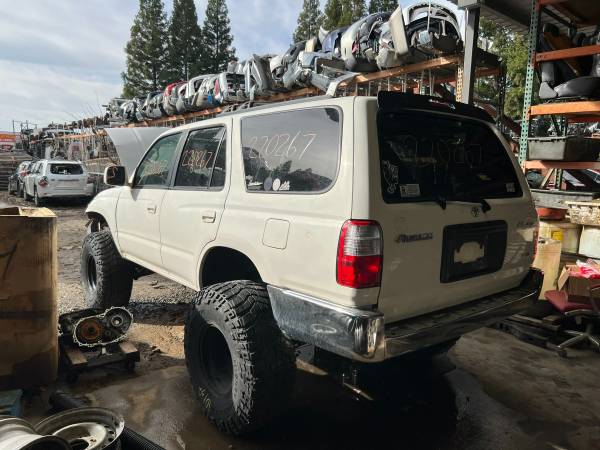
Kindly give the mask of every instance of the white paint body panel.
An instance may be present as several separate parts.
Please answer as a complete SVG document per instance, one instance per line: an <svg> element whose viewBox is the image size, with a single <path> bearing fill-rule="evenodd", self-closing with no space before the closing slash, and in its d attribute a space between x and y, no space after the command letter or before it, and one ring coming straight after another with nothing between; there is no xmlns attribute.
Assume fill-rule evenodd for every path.
<svg viewBox="0 0 600 450"><path fill-rule="evenodd" d="M88 207L88 211L104 216L110 227L124 257L192 288L199 289L204 258L213 247L227 247L241 252L253 261L265 283L347 307L369 307L383 312L387 323L459 304L517 286L525 276L532 262L533 230L537 219L527 184L513 157L513 165L524 193L522 197L489 201L493 210L474 218L472 214L473 203L449 202L446 211L433 202L385 204L382 197L376 119L377 99L364 97L346 97L277 104L268 109L244 110L237 113L184 126L170 131L186 133L191 130L225 124L228 128L225 187L220 191L165 189L133 189L125 187L102 192ZM319 194L246 192L241 147L241 118L254 115L322 106L340 107L342 120L342 140L337 178L329 190ZM497 272L452 283L440 283L440 267L443 229L446 225L481 222L504 219L508 225L508 241L504 266ZM340 286L336 281L336 264L338 240L343 223L349 219L368 219L378 221L382 227L384 243L384 267L381 287L358 290ZM398 234L432 232L434 239L404 244L395 242ZM145 204L155 204L158 212L149 215ZM214 221L203 221L206 212L214 214ZM115 217L115 204L118 200L119 207Z"/></svg>

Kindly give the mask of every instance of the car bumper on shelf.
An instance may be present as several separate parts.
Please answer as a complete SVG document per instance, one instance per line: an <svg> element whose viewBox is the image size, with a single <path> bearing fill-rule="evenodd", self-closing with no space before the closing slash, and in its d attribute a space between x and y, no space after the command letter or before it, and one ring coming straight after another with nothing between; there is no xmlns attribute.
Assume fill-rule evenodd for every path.
<svg viewBox="0 0 600 450"><path fill-rule="evenodd" d="M274 317L284 333L292 339L298 340L351 359L364 362L377 362L426 348L455 339L471 331L496 322L504 318L521 312L533 304L538 298L543 279L542 271L531 269L520 285L514 288L442 310L392 323L386 325L384 315L380 312L356 309L335 305L320 299L272 286L268 286Z"/></svg>

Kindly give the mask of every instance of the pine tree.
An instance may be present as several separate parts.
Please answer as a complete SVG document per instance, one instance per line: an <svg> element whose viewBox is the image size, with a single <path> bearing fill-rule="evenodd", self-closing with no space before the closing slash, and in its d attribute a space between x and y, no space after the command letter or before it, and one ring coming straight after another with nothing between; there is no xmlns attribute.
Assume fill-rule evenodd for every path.
<svg viewBox="0 0 600 450"><path fill-rule="evenodd" d="M342 18L342 0L328 0L324 8L324 13L323 17L322 26L328 31L338 28Z"/></svg>
<svg viewBox="0 0 600 450"><path fill-rule="evenodd" d="M370 15L371 14L379 12L393 12L398 6L398 0L370 0L368 11Z"/></svg>
<svg viewBox="0 0 600 450"><path fill-rule="evenodd" d="M321 12L319 6L319 0L304 0L302 10L299 15L298 20L298 25L293 35L293 41L298 42L310 39L313 37L317 36L321 21Z"/></svg>
<svg viewBox="0 0 600 450"><path fill-rule="evenodd" d="M201 41L202 35L197 16L196 8L193 0L174 0L173 7L173 11L168 28L168 46L167 59L168 71L171 81L180 80L187 80L192 77L199 74L200 66Z"/></svg>
<svg viewBox="0 0 600 450"><path fill-rule="evenodd" d="M337 27L348 26L360 19L366 16L366 7L365 0L344 0L342 3L342 13L340 21Z"/></svg>
<svg viewBox="0 0 600 450"><path fill-rule="evenodd" d="M124 84L123 95L127 97L140 96L152 91L161 89L168 80L168 75L166 71L166 51L167 47L166 16L164 5L161 0L140 0L140 7L132 25L130 39L125 48L126 56L126 71L121 74Z"/></svg>
<svg viewBox="0 0 600 450"><path fill-rule="evenodd" d="M225 70L229 62L235 58L235 48L231 46L233 41L227 7L226 0L208 0L206 11L206 15L202 29L204 54L202 62L206 72L213 73L217 73Z"/></svg>

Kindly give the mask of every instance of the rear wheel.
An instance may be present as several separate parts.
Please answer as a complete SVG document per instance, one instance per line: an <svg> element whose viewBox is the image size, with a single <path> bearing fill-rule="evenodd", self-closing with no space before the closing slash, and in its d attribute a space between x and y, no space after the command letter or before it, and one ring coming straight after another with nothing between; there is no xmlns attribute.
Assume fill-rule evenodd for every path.
<svg viewBox="0 0 600 450"><path fill-rule="evenodd" d="M89 233L85 238L82 246L80 271L82 283L84 288L86 301L90 307L108 308L114 306L126 306L130 300L133 278L133 265L121 257L115 245L110 230Z"/></svg>
<svg viewBox="0 0 600 450"><path fill-rule="evenodd" d="M292 391L295 372L295 356L292 346L282 334L273 317L267 292L263 285L249 281L233 281L209 286L199 293L186 322L184 339L186 360L193 388L199 399L202 412L221 431L238 435L257 429L276 417L285 407Z"/></svg>

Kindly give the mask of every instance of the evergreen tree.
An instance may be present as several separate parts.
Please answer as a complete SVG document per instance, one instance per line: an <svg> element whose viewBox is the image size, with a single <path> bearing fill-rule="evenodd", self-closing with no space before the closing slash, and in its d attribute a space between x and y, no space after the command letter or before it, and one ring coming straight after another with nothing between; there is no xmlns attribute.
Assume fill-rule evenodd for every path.
<svg viewBox="0 0 600 450"><path fill-rule="evenodd" d="M366 7L365 0L344 0L342 3L342 13L340 21L338 25L340 27L344 26L348 26L360 19L366 16Z"/></svg>
<svg viewBox="0 0 600 450"><path fill-rule="evenodd" d="M370 0L368 11L370 15L371 14L379 12L393 12L398 6L398 0Z"/></svg>
<svg viewBox="0 0 600 450"><path fill-rule="evenodd" d="M206 11L206 15L202 30L204 55L202 61L205 71L211 73L217 73L225 70L229 62L235 58L235 48L231 46L233 41L227 7L226 0L208 0Z"/></svg>
<svg viewBox="0 0 600 450"><path fill-rule="evenodd" d="M521 114L524 96L528 55L527 36L515 33L499 24L488 19L482 18L480 23L479 46L488 51L499 56L506 67L506 89L504 113L509 117L519 119ZM475 84L476 97L496 102L498 94L494 80L487 78L479 78ZM534 93L538 88L534 87ZM538 80L534 80L535 85Z"/></svg>
<svg viewBox="0 0 600 450"><path fill-rule="evenodd" d="M168 28L168 44L167 61L169 77L171 81L182 80L187 80L193 76L198 75L201 68L201 55L202 35L197 16L196 8L193 0L174 0L173 7L173 11Z"/></svg>
<svg viewBox="0 0 600 450"><path fill-rule="evenodd" d="M167 83L166 62L167 36L166 29L166 14L161 0L140 0L140 7L132 25L130 39L125 48L126 56L126 71L121 74L124 84L123 95L126 97L141 96L151 91L160 89Z"/></svg>
<svg viewBox="0 0 600 450"><path fill-rule="evenodd" d="M293 35L293 41L298 42L310 39L313 37L317 36L320 25L322 20L319 6L319 0L304 0L302 10L299 15L298 20L298 25Z"/></svg>
<svg viewBox="0 0 600 450"><path fill-rule="evenodd" d="M322 26L328 31L334 30L339 27L341 22L342 16L342 1L348 1L346 0L328 0L324 8L324 13L322 22Z"/></svg>

